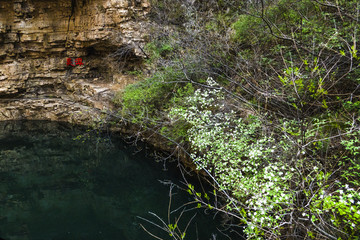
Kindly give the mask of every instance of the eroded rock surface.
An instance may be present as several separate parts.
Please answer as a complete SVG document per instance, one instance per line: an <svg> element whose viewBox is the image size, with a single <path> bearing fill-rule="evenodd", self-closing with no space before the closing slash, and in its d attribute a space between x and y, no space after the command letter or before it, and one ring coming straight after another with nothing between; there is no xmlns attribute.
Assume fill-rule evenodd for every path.
<svg viewBox="0 0 360 240"><path fill-rule="evenodd" d="M99 118L99 112L110 109L113 92L124 87L128 83L132 81L124 72L134 70L139 67L143 56L142 49L147 30L146 14L149 10L148 0L0 0L0 120L21 119L34 119L67 121L78 123L85 123ZM81 57L83 65L76 65L75 61ZM72 67L67 65L67 58L71 58Z"/></svg>

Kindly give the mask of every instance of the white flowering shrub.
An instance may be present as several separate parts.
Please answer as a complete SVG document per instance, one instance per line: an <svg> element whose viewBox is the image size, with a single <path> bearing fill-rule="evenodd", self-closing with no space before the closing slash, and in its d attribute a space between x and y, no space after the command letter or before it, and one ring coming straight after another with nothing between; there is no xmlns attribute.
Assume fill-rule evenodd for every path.
<svg viewBox="0 0 360 240"><path fill-rule="evenodd" d="M218 181L220 189L231 192L234 198L247 204L234 207L233 202L227 205L229 211L237 211L247 227L245 231L249 237L260 236L265 228L278 235L280 223L288 210L292 208L293 200L293 194L289 189L289 181L294 173L294 169L281 163L279 159L274 158L276 152L281 151L275 145L275 141L272 137L263 135L260 120L253 116L246 119L237 118L235 112L226 110L225 105L221 103L224 98L222 91L210 77L207 81L209 88L196 90L193 96L187 97L182 107L174 107L169 114L172 121L186 121L192 125L188 132L188 137L192 147L192 157L198 168L203 169L213 173L214 178Z"/></svg>
<svg viewBox="0 0 360 240"><path fill-rule="evenodd" d="M191 156L198 169L202 169L211 174L217 183L217 189L226 193L227 201L225 211L234 213L245 226L244 231L249 239L277 239L290 226L304 226L303 230L309 238L314 239L321 237L325 239L352 239L359 233L360 219L360 195L358 191L336 180L339 176L325 168L320 161L306 157L306 152L315 153L322 150L323 142L314 140L320 128L327 125L326 121L314 121L313 127L304 131L305 138L302 142L299 125L295 120L280 120L281 132L272 136L263 131L263 125L260 119L251 115L245 119L239 118L237 113L227 108L223 91L210 77L207 81L207 88L198 89L191 95L187 96L182 104L175 106L170 110L169 115L172 122L183 121L187 122L190 126L187 132L188 140L191 144ZM341 176L354 186L358 186L358 171L360 164L357 164L360 150L359 132L356 136L342 142L349 154L343 160L344 164L352 164L350 169L356 172L344 171ZM190 187L189 191L200 201L202 195ZM207 197L203 204L211 209L217 207L210 204Z"/></svg>

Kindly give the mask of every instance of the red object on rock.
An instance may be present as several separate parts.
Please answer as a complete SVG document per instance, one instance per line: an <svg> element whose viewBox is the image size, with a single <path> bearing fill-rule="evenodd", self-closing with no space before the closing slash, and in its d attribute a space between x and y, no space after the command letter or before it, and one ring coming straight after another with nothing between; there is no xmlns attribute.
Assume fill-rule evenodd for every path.
<svg viewBox="0 0 360 240"><path fill-rule="evenodd" d="M76 58L75 60L75 64L78 65L83 65L82 58Z"/></svg>
<svg viewBox="0 0 360 240"><path fill-rule="evenodd" d="M71 58L67 58L67 66L74 66L72 63L72 59Z"/></svg>

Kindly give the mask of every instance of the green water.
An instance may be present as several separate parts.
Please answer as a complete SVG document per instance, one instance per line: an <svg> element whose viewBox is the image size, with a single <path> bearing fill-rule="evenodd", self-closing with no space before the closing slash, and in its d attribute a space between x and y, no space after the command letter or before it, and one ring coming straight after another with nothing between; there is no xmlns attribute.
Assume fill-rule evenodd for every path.
<svg viewBox="0 0 360 240"><path fill-rule="evenodd" d="M0 122L0 237L6 240L34 239L35 240L76 239L81 240L104 239L139 240L154 239L140 227L139 223L143 224L148 230L164 239L171 239L169 235L148 223L138 218L138 216L151 220L158 224L162 224L147 212L156 213L167 222L167 211L169 199L169 186L159 181L171 181L178 184L181 179L176 168L169 166L169 171L162 171L163 163L157 163L143 151L136 153L134 148L125 143L119 138L105 134L100 137L66 124L32 121L34 122ZM204 214L202 210L194 210L185 213L178 226L183 230L191 216L198 213L187 231L187 240L224 239L217 229L219 222L213 220L213 216ZM190 194L173 187L172 210L191 200ZM180 212L171 215L172 221Z"/></svg>

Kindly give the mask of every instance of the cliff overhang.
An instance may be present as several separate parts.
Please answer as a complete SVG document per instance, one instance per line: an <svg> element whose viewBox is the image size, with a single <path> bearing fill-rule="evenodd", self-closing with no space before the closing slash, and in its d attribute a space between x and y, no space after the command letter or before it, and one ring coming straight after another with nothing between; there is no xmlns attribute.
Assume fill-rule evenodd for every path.
<svg viewBox="0 0 360 240"><path fill-rule="evenodd" d="M123 88L134 80L125 72L140 69L143 55L141 46L145 43L148 23L146 17L150 7L148 0L19 0L0 1L0 120L43 120L64 121L83 124L98 120L101 112L113 109L111 100L114 92ZM74 64L80 59L83 64Z"/></svg>

